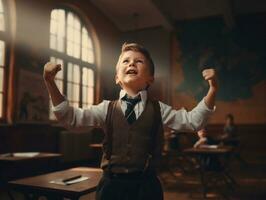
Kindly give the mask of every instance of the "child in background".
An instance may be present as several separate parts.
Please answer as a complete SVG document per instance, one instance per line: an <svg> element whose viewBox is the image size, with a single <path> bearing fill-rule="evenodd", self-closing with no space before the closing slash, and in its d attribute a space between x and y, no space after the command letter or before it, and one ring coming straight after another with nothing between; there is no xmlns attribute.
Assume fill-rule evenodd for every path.
<svg viewBox="0 0 266 200"><path fill-rule="evenodd" d="M232 114L227 114L226 117L225 125L223 131L224 135L223 133L222 138L224 140L229 140L236 139L237 135L237 133L236 135L237 130L236 126L234 122L234 118Z"/></svg>
<svg viewBox="0 0 266 200"><path fill-rule="evenodd" d="M148 89L154 80L154 64L148 51L141 45L134 43L129 44L125 43L120 54L116 68L115 82L121 86L121 91L119 97L116 101L111 101L105 100L99 104L86 109L75 108L70 106L68 102L58 89L54 81L56 73L61 70L61 66L54 63L47 63L44 67L44 78L46 85L54 106L54 112L58 120L65 125L74 127L89 126L99 126L105 128L105 137L103 145L103 156L101 166L104 172L97 188L96 195L96 200L163 200L163 194L161 184L157 176L157 172L163 144L163 126L178 131L196 131L202 128L206 124L209 117L214 111L215 98L217 90L216 72L212 69L205 69L202 73L203 77L209 84L209 90L207 94L204 98L194 109L189 112L184 109L176 110L170 106L163 103L148 96Z"/></svg>
<svg viewBox="0 0 266 200"><path fill-rule="evenodd" d="M202 155L199 158L200 163L201 161L201 167L202 167L206 170L212 171L216 171L220 169L221 167L221 165L219 159L214 155ZM209 136L205 128L202 129L197 132L199 139L194 145L194 148L208 148L208 146L213 145L217 145L217 143L214 139Z"/></svg>

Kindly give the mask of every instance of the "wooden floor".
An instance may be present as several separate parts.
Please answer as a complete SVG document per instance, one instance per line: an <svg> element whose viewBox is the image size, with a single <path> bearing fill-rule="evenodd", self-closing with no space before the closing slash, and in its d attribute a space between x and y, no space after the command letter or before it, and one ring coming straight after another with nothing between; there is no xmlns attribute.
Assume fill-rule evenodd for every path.
<svg viewBox="0 0 266 200"><path fill-rule="evenodd" d="M235 179L237 183L233 190L221 186L217 191L213 190L208 193L206 199L215 199L250 200L266 200L266 164L249 164L245 166L235 165L231 172ZM161 180L162 181L165 193L165 200L183 200L204 199L202 194L202 190L198 174L193 173L189 174L184 174L177 171L166 171L160 174Z"/></svg>

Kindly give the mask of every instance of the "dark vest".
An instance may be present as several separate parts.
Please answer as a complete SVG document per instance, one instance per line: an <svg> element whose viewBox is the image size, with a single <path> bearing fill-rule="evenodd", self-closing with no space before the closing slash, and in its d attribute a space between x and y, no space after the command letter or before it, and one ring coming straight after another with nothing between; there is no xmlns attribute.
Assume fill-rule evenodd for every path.
<svg viewBox="0 0 266 200"><path fill-rule="evenodd" d="M144 110L136 121L130 125L126 120L121 108L120 101L116 101L110 102L106 119L106 132L103 144L103 156L101 166L104 169L109 169L113 172L122 173L138 171L142 171L146 169L150 169L155 170L159 162L163 145L163 129L161 117L160 108L158 101L153 101L148 99Z"/></svg>

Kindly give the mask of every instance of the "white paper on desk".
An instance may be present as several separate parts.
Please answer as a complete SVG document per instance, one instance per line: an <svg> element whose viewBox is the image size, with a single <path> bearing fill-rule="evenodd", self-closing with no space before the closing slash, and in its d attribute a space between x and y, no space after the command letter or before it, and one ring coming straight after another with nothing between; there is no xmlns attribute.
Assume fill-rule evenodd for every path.
<svg viewBox="0 0 266 200"><path fill-rule="evenodd" d="M81 182L86 180L90 178L89 177L83 176L81 177L70 181L64 182L63 183L63 179L58 179L50 181L49 183L52 183L60 185L69 185Z"/></svg>
<svg viewBox="0 0 266 200"><path fill-rule="evenodd" d="M39 152L20 152L16 153L11 154L15 157L32 157L36 156L40 154Z"/></svg>
<svg viewBox="0 0 266 200"><path fill-rule="evenodd" d="M206 148L213 149L217 149L218 147L218 145L200 145L200 148Z"/></svg>

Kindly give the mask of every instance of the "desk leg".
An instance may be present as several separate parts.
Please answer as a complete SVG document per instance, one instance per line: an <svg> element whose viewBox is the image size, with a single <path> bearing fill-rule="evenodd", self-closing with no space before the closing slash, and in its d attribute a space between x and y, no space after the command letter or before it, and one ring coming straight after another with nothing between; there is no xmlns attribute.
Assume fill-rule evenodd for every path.
<svg viewBox="0 0 266 200"><path fill-rule="evenodd" d="M204 200L206 198L207 190L207 186L205 184L205 175L204 177L205 173L201 168L200 171L200 176L202 185L203 195Z"/></svg>
<svg viewBox="0 0 266 200"><path fill-rule="evenodd" d="M15 200L11 192L8 190L7 192L8 196L11 200Z"/></svg>

